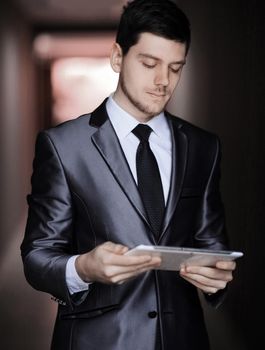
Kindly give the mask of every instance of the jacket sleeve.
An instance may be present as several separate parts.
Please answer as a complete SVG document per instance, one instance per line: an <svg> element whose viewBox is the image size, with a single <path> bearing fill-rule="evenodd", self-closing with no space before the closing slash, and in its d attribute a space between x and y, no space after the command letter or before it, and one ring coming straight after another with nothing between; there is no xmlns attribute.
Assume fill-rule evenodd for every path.
<svg viewBox="0 0 265 350"><path fill-rule="evenodd" d="M200 248L223 250L228 249L228 240L226 232L224 207L221 199L220 188L220 181L221 173L220 169L221 157L221 149L219 140L216 136L215 143L215 150L210 174L205 188L202 205L200 212L199 222L199 226L195 236L195 245ZM216 308L221 304L225 297L227 288L211 295L205 294L205 298L209 304Z"/></svg>
<svg viewBox="0 0 265 350"><path fill-rule="evenodd" d="M45 131L38 135L36 143L35 156L33 164L33 174L31 179L32 189L31 194L27 197L29 209L27 222L24 239L21 245L21 251L25 275L28 282L36 289L52 294L57 301L61 304L72 303L68 290L65 277L66 265L68 260L72 254L73 226L73 211L71 199L71 195L63 167L58 154L49 136Z"/></svg>
<svg viewBox="0 0 265 350"><path fill-rule="evenodd" d="M199 248L203 248L220 250L228 248L228 241L226 232L224 207L221 199L220 188L220 170L221 152L219 139L215 138L215 146L213 149L211 157L212 161L210 160L212 164L210 168L209 176L206 184L204 192L198 219L198 226L194 237L195 245Z"/></svg>

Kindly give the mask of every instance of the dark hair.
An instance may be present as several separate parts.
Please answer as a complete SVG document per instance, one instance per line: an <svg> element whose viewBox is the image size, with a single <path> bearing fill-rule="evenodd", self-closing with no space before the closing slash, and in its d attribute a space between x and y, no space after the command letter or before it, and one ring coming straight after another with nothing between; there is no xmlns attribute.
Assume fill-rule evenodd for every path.
<svg viewBox="0 0 265 350"><path fill-rule="evenodd" d="M123 54L126 55L130 48L138 42L140 34L146 32L179 42L186 44L186 51L187 53L190 45L190 24L188 19L181 9L174 3L168 0L135 0L130 2L123 8L123 12L121 16L116 38L116 42L121 46Z"/></svg>

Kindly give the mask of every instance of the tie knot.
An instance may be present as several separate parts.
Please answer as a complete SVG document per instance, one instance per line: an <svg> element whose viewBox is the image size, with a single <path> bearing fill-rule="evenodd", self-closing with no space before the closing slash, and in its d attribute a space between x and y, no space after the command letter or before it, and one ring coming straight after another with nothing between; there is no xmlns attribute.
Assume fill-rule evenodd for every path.
<svg viewBox="0 0 265 350"><path fill-rule="evenodd" d="M149 137L152 131L152 128L147 125L143 124L139 124L131 131L133 132L135 136L137 136L141 143L143 141L148 142Z"/></svg>

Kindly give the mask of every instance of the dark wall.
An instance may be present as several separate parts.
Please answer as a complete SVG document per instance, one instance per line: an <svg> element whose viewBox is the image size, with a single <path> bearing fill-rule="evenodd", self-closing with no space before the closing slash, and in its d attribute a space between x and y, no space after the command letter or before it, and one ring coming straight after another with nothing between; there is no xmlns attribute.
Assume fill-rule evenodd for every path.
<svg viewBox="0 0 265 350"><path fill-rule="evenodd" d="M39 125L37 109L37 95L36 74L31 53L31 29L19 11L8 2L1 1L0 6L0 153L0 273L1 278L0 287L0 348L3 349L48 350L54 317L54 306L49 296L34 290L27 284L24 277L19 248L23 236L27 206L26 205L26 195L29 191L31 168L35 138Z"/></svg>
<svg viewBox="0 0 265 350"><path fill-rule="evenodd" d="M218 134L221 140L223 152L221 185L226 211L228 231L232 249L242 250L245 254L244 258L238 261L238 268L226 302L219 310L213 311L205 307L207 321L214 350L225 349L248 350L265 348L264 328L265 316L263 277L265 268L265 180L265 100L264 96L265 58L264 22L265 16L264 1L228 0L219 1L203 0L199 1L185 0L177 1L190 18L192 25L192 45L181 91L171 108L176 108L183 117L201 126Z"/></svg>

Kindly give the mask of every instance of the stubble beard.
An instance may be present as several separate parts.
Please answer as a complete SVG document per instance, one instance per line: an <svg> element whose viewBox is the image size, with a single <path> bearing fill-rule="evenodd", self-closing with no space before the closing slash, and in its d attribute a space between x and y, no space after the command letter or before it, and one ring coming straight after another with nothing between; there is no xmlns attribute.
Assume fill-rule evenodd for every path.
<svg viewBox="0 0 265 350"><path fill-rule="evenodd" d="M165 106L165 104L162 106L161 107L153 105L151 106L147 104L144 104L140 101L135 98L129 91L126 85L125 80L121 74L120 84L121 88L121 89L124 94L128 99L132 105L147 117L149 118L159 114L164 110Z"/></svg>

